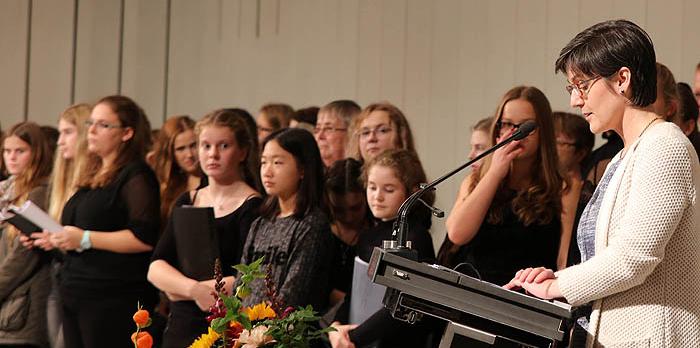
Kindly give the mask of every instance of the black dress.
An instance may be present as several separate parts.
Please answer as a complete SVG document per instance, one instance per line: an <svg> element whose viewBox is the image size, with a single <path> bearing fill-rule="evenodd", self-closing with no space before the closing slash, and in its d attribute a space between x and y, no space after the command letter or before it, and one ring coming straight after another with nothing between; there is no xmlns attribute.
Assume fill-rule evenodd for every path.
<svg viewBox="0 0 700 348"><path fill-rule="evenodd" d="M458 262L465 262L471 264L478 272L482 280L498 285L503 285L508 283L519 269L543 266L555 270L561 231L561 224L559 212L552 212L553 217L550 223L525 226L507 204L503 210L502 222L498 224L490 224L485 217L475 237L461 249L457 258ZM475 276L463 268L457 268L463 273ZM515 197L515 190L508 193L510 198Z"/></svg>
<svg viewBox="0 0 700 348"><path fill-rule="evenodd" d="M82 252L70 251L66 254L61 274L60 291L63 301L63 327L66 347L121 347L134 346L130 339L134 324L131 318L139 303L146 309L152 310L157 300L157 292L148 282L146 278L151 252L131 253L118 253L104 250L90 249ZM155 246L159 228L160 208L159 187L155 174L144 161L135 161L126 165L116 173L116 177L106 186L94 189L81 188L69 199L64 208L61 221L63 225L69 225L92 231L110 232L128 229L143 243Z"/></svg>
<svg viewBox="0 0 700 348"><path fill-rule="evenodd" d="M215 219L215 225L219 243L219 253L222 264L222 273L224 277L235 275L234 266L240 263L243 247L251 224L259 215L259 207L262 201L261 197L251 197L238 208L229 214ZM167 326L163 336L162 348L172 347L176 348L187 347L198 337L207 332L208 323L205 318L209 314L200 310L194 301L176 301L171 303L171 308ZM176 242L173 234L172 217L168 222L163 235L156 248L153 255L153 260L161 259L167 262L176 269L180 269L178 261ZM185 192L175 201L175 206L192 205L192 201L189 192Z"/></svg>
<svg viewBox="0 0 700 348"><path fill-rule="evenodd" d="M388 310L382 308L353 330L349 332L350 340L358 347L423 347L430 346L433 338L432 333L439 329L435 321L428 318L414 325L399 321L392 318ZM428 262L434 262L435 255L431 237L427 227L427 220L423 213L414 218L409 218L409 228L406 239L411 241L412 249L417 250L419 261ZM363 261L368 262L375 247L381 247L383 240L391 240L394 220L378 222L374 227L361 234L356 247L357 254ZM339 312L338 316L347 316L348 308L344 305ZM349 303L352 293L347 294L344 303Z"/></svg>

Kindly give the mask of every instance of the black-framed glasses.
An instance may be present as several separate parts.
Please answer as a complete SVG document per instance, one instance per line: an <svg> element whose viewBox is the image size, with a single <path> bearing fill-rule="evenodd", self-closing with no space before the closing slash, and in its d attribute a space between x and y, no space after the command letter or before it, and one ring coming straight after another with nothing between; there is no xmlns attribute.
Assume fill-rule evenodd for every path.
<svg viewBox="0 0 700 348"><path fill-rule="evenodd" d="M365 139L369 138L373 134L378 137L381 137L386 136L393 131L393 128L387 125L381 125L372 129L368 128L363 128L357 131L357 133L361 139Z"/></svg>
<svg viewBox="0 0 700 348"><path fill-rule="evenodd" d="M567 146L576 147L577 145L577 143L575 142L570 142L556 140L556 145L561 146Z"/></svg>
<svg viewBox="0 0 700 348"><path fill-rule="evenodd" d="M496 124L497 129L499 134L503 134L513 129L518 130L520 126L521 126L526 122L531 121L535 121L533 120L525 120L522 122L518 124L509 121L505 121L499 120Z"/></svg>
<svg viewBox="0 0 700 348"><path fill-rule="evenodd" d="M89 128L90 127L94 125L99 129L105 129L103 130L109 129L113 129L124 128L124 126L116 124L112 124L105 122L101 120L95 121L91 119L87 119L86 121L85 119L85 126Z"/></svg>
<svg viewBox="0 0 700 348"><path fill-rule="evenodd" d="M588 93L593 84L603 77L599 76L566 85L565 89L569 95L572 95L574 91L578 94L577 95L584 99L587 99Z"/></svg>
<svg viewBox="0 0 700 348"><path fill-rule="evenodd" d="M316 127L313 129L313 133L316 134L324 133L339 132L347 131L347 128L338 128L327 126L323 126L325 127Z"/></svg>

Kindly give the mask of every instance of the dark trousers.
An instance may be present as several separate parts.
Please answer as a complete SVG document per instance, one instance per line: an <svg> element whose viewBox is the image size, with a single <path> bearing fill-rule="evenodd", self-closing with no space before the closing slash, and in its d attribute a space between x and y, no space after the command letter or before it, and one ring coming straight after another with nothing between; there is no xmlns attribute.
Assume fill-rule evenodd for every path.
<svg viewBox="0 0 700 348"><path fill-rule="evenodd" d="M73 348L116 348L133 347L131 340L131 335L137 329L132 317L137 309L138 302L151 313L155 303L155 294L151 294L120 296L105 296L98 298L90 298L75 296L62 290L63 310L63 329L65 346Z"/></svg>

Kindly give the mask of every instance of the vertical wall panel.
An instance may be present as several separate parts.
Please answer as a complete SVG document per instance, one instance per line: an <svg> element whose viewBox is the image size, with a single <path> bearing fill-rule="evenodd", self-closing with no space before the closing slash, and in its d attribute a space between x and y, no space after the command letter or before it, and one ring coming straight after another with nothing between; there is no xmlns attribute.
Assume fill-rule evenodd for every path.
<svg viewBox="0 0 700 348"><path fill-rule="evenodd" d="M387 100L403 108L405 81L406 39L406 0L389 0L381 2L382 23L381 38L380 67L379 84L379 98Z"/></svg>
<svg viewBox="0 0 700 348"><path fill-rule="evenodd" d="M142 106L148 116L153 128L160 128L166 116L164 108L165 100L166 76L168 36L166 31L167 24L168 0L152 0L148 1L132 0L126 0L124 12L123 54L122 65L122 78L121 82L122 94L132 97Z"/></svg>
<svg viewBox="0 0 700 348"><path fill-rule="evenodd" d="M382 99L379 80L382 65L381 54L383 48L382 15L382 3L377 1L361 0L359 10L359 24L358 22L359 36L357 49L358 51L358 70L357 74L358 88L357 94L359 103L366 105L376 101Z"/></svg>
<svg viewBox="0 0 700 348"><path fill-rule="evenodd" d="M682 44L681 48L682 52L681 67L679 70L673 71L677 81L681 81L689 83L692 89L693 86L696 68L700 61L700 25L698 25L698 15L700 12L700 1L694 0L685 0L683 3L683 13L681 18L682 30Z"/></svg>
<svg viewBox="0 0 700 348"><path fill-rule="evenodd" d="M25 119L25 101L27 62L28 29L31 3L25 0L8 0L0 2L0 53L0 101L0 129L6 129Z"/></svg>
<svg viewBox="0 0 700 348"><path fill-rule="evenodd" d="M564 88L567 81L565 74L561 73L557 74L554 73L554 65L562 48L582 29L578 23L579 13L578 1L572 2L564 2L556 0L549 0L547 6L548 20L546 39L547 45L546 49L547 65L545 68L545 85L543 91L550 101L553 110L561 111L578 112L569 106L569 95L565 92Z"/></svg>
<svg viewBox="0 0 700 348"><path fill-rule="evenodd" d="M647 10L649 14L645 28L654 43L657 61L667 66L673 73L681 70L683 33L682 31L683 5L681 1L672 2L659 0L648 0ZM700 41L696 41L695 46L700 45Z"/></svg>
<svg viewBox="0 0 700 348"><path fill-rule="evenodd" d="M515 33L517 29L516 24L517 12L516 14L516 0L510 0L506 1L489 1L486 14L487 18L487 51L483 53L487 56L487 65L486 70L488 78L485 81L486 89L487 93L484 102L495 105L503 94L515 84L516 73L515 71L516 37Z"/></svg>
<svg viewBox="0 0 700 348"><path fill-rule="evenodd" d="M550 60L546 53L546 40L542 39L547 36L547 5L546 0L517 0L516 19L516 26L514 34L516 37L516 48L514 57L515 63L515 85L527 85L534 86L542 90L545 86L546 77L552 74Z"/></svg>
<svg viewBox="0 0 700 348"><path fill-rule="evenodd" d="M429 180L434 179L457 166L465 156L456 151L443 152L438 149L457 149L461 148L459 133L455 131L456 127L461 125L458 102L459 96L459 74L454 73L460 68L460 47L456 44L460 39L460 28L461 0L440 1L438 6L434 3L433 21L432 56L431 61L433 65L431 72L431 110L430 115L412 115L413 118L426 117L430 119L425 128L417 129L420 139L427 140L418 143L418 151ZM441 185L436 196L436 204L445 210L449 210L455 199L454 193L458 187L458 177ZM444 222L436 223L432 235L435 244L441 243L444 238Z"/></svg>
<svg viewBox="0 0 700 348"><path fill-rule="evenodd" d="M426 141L417 130L426 129L431 119L431 70L433 66L432 62L433 18L433 11L434 7L432 3L420 0L408 0L406 11L406 38L405 78L403 111L409 116L412 128L416 134L416 142L423 145Z"/></svg>
<svg viewBox="0 0 700 348"><path fill-rule="evenodd" d="M103 96L119 93L120 85L121 61L121 34L122 0L95 0L91 1L78 1L77 42L76 46L75 88L74 101L79 102L93 102Z"/></svg>
<svg viewBox="0 0 700 348"><path fill-rule="evenodd" d="M70 105L73 68L73 54L74 0L33 0L31 30L28 106L28 119L42 124L55 125L61 111Z"/></svg>

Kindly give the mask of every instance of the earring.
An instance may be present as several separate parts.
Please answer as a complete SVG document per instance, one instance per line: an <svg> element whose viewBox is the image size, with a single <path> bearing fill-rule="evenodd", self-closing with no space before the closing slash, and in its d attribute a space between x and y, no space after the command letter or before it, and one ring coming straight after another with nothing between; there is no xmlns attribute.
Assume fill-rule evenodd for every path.
<svg viewBox="0 0 700 348"><path fill-rule="evenodd" d="M625 94L624 93L624 89L621 89L620 92L621 95Z"/></svg>

